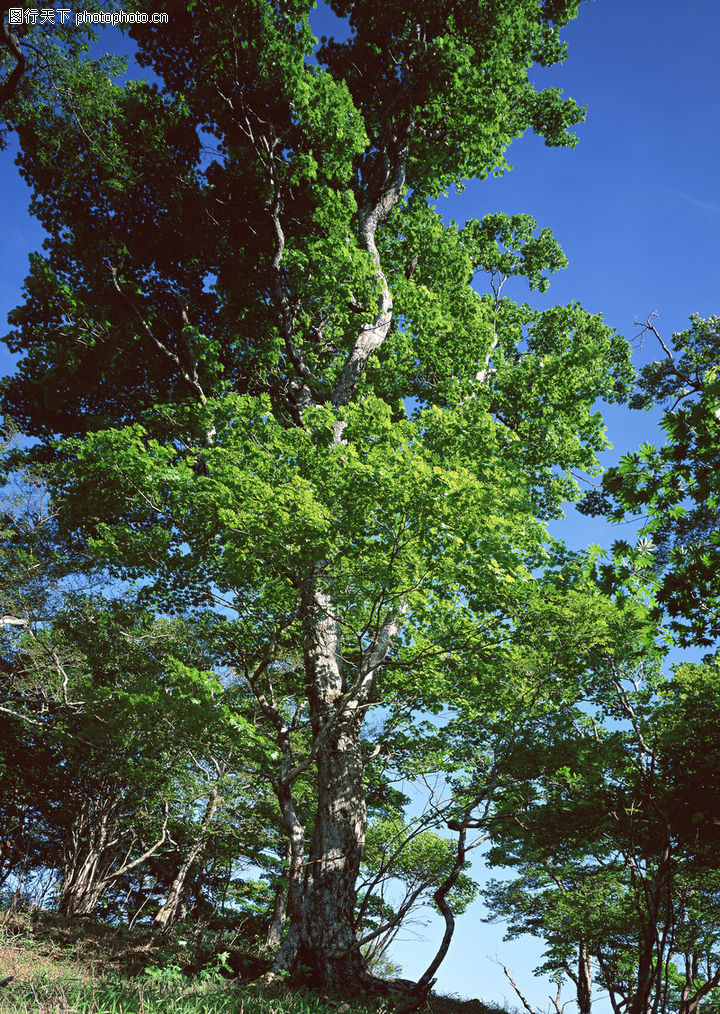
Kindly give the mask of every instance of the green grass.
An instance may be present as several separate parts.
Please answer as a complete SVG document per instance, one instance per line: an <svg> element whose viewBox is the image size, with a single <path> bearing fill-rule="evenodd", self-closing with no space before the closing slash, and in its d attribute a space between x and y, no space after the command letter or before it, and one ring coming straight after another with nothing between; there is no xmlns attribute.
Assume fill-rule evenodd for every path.
<svg viewBox="0 0 720 1014"><path fill-rule="evenodd" d="M112 927L96 920L69 920L52 913L35 912L31 918L17 913L0 915L0 980L12 974L13 980L0 990L0 1014L398 1014L399 1009L389 1000L352 1000L279 985L262 988L256 984L242 986L221 976L218 964L194 978L188 977L188 954L181 941L160 946L148 930ZM476 1000L467 1001L432 995L420 1008L417 1014L502 1014L506 1013Z"/></svg>
<svg viewBox="0 0 720 1014"><path fill-rule="evenodd" d="M33 982L5 987L0 1002L0 1014L111 1014L339 1014L355 1014L369 1009L355 1004L344 1004L309 995L291 994L263 996L247 988L239 989L227 983L192 985L181 988L176 985L163 987L153 983L100 981L93 983L56 980L48 983Z"/></svg>

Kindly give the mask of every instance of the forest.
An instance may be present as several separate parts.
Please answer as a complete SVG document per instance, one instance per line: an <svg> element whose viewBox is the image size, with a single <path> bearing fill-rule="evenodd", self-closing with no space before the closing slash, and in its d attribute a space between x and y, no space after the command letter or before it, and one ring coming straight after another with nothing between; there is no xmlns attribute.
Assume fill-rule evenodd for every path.
<svg viewBox="0 0 720 1014"><path fill-rule="evenodd" d="M531 300L568 261L552 231L527 212L450 220L442 200L507 171L512 144L531 131L550 148L573 148L586 110L556 87L538 88L535 72L565 59L564 30L587 6L580 0L327 0L340 31L317 38L311 0L124 0L83 5L100 24L66 23L0 4L0 143L12 149L45 239L33 255L4 340L17 365L0 383L2 490L0 505L0 929L34 919L140 937L188 977L211 965L240 979L420 1010L429 999L462 913L478 897L502 934L538 938L555 1013L690 1014L720 1011L720 319L689 312L688 328L668 337L652 314L641 325L656 358L636 368L631 342L578 302L539 308ZM603 470L606 406L657 412L663 443L643 443ZM608 550L566 546L557 523L573 503L584 517L636 524ZM435 954L420 977L404 979L393 946L421 912L434 912ZM0 964L0 1002L19 984Z"/></svg>

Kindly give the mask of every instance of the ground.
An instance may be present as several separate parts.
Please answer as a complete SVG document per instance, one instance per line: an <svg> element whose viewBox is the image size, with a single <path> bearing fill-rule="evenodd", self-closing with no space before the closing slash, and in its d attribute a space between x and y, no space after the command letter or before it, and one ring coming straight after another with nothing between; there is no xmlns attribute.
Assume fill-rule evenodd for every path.
<svg viewBox="0 0 720 1014"><path fill-rule="evenodd" d="M341 997L287 989L283 986L262 990L255 985L224 977L220 965L249 968L253 961L234 952L229 959L216 960L198 974L197 953L191 941L180 936L163 941L144 927L113 927L99 920L62 918L52 913L37 911L31 914L0 913L0 983L12 975L12 980L0 988L0 1014L394 1014L403 1008L390 1006L387 1000L363 1003ZM417 1009L420 1014L506 1014L499 1009L474 1000L432 996Z"/></svg>

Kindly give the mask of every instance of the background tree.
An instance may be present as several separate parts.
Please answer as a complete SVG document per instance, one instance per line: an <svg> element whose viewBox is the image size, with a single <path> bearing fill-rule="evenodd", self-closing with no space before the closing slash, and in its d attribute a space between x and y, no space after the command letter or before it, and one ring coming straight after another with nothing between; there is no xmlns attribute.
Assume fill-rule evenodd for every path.
<svg viewBox="0 0 720 1014"><path fill-rule="evenodd" d="M675 334L670 344L666 343L650 317L644 329L654 334L664 357L649 364L641 372L632 405L637 408L663 407L662 425L667 441L660 449L648 444L625 456L603 476L602 490L589 492L580 508L588 513L604 513L616 522L637 514L642 519L639 545L633 550L625 541L615 544L620 582L631 566L639 563L656 577L658 606L670 619L670 624L682 644L714 645L720 633L720 592L717 581L719 554L718 512L720 499L717 480L720 448L720 385L717 370L720 353L720 319L691 316L689 329ZM613 583L612 568L607 569L606 578Z"/></svg>
<svg viewBox="0 0 720 1014"><path fill-rule="evenodd" d="M578 711L573 722L549 748L541 776L515 790L496 810L494 861L518 868L518 880L490 884L487 894L491 910L509 920L510 936L529 931L544 937L547 947L541 972L568 977L575 983L580 1009L590 1010L593 971L597 986L607 990L615 1012L691 1011L717 988L715 874L718 840L714 819L717 751L709 744L718 704L717 666L680 665L669 681L648 669L643 673L607 661L610 685L605 684L599 712Z"/></svg>

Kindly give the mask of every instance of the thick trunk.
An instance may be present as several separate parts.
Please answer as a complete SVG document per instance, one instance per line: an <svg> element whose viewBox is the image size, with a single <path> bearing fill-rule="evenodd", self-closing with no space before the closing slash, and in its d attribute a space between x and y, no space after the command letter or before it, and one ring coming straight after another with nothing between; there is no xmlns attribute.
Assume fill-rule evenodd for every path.
<svg viewBox="0 0 720 1014"><path fill-rule="evenodd" d="M288 900L289 928L274 967L301 971L315 985L345 988L360 984L367 975L365 963L358 948L354 928L356 885L365 840L366 814L360 734L363 710L359 703L368 686L360 681L350 690L345 681L338 625L329 595L320 589L316 578L303 591L303 616L305 628L304 660L317 776L317 807L310 852L296 898Z"/></svg>
<svg viewBox="0 0 720 1014"><path fill-rule="evenodd" d="M353 982L361 982L368 976L365 962L356 945L355 920L356 886L365 839L366 815L358 721L346 722L333 736L326 738L317 756L318 780L318 806L301 904L297 964L309 969L312 982L323 986L344 987Z"/></svg>
<svg viewBox="0 0 720 1014"><path fill-rule="evenodd" d="M301 592L305 680L312 733L312 752L317 774L317 807L309 856L304 865L303 878L290 878L287 916L288 928L273 969L293 971L315 984L351 991L372 988L374 982L359 948L355 932L356 884L365 843L366 809L360 731L365 710L372 699L376 670L385 660L406 607L402 601L389 610L350 676L345 671L339 625L330 593L322 587L324 568L320 564ZM296 871L300 869L301 828L294 813L282 811L287 831L297 834ZM282 782L289 789L292 779L290 773Z"/></svg>

